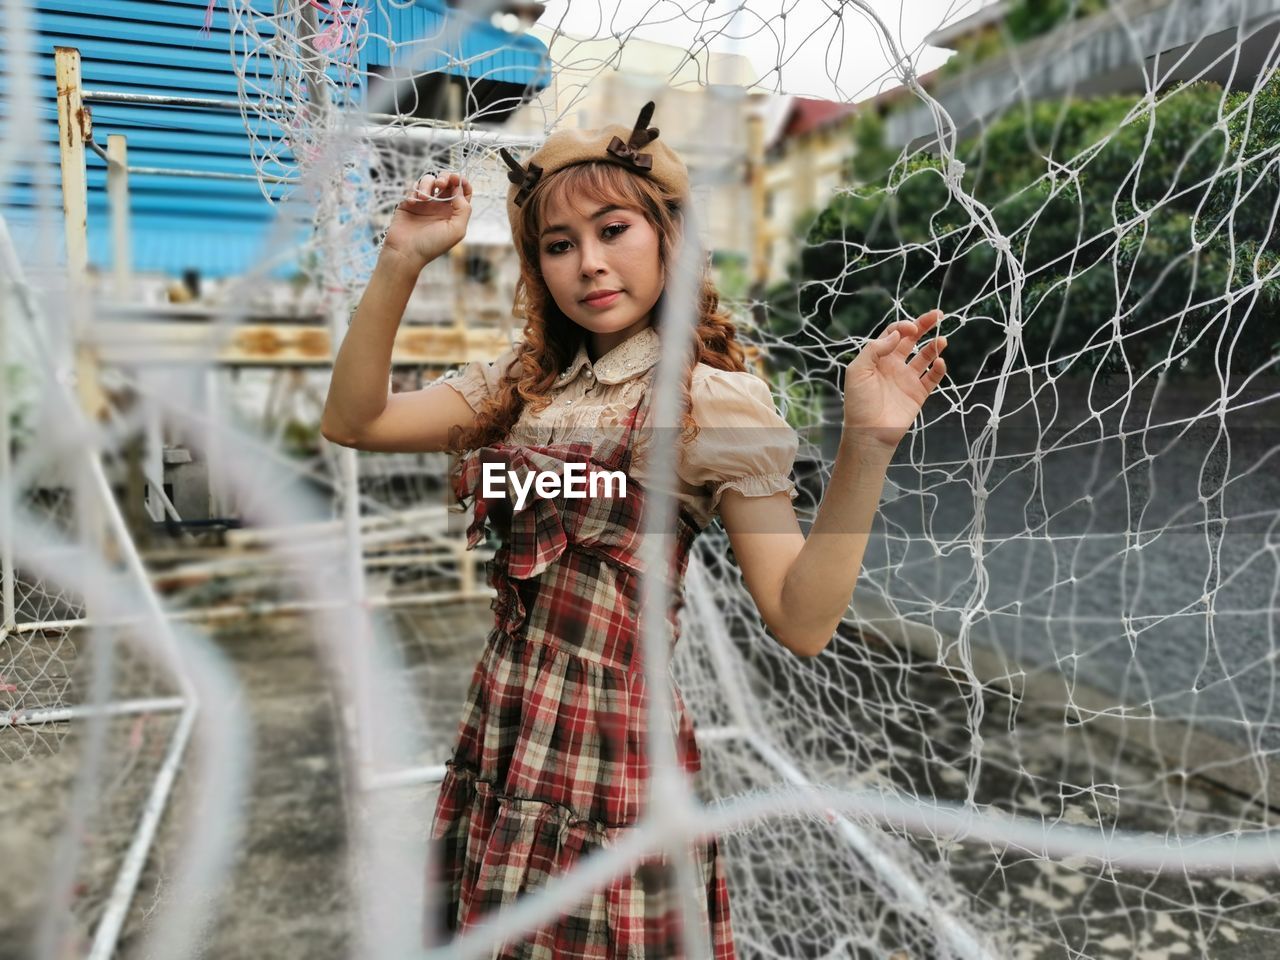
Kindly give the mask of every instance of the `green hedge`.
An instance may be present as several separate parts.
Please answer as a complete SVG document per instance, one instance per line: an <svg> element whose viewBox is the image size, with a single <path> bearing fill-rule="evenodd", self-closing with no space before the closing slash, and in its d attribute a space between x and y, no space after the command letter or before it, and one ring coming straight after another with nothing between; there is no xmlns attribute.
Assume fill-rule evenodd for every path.
<svg viewBox="0 0 1280 960"><path fill-rule="evenodd" d="M1130 368L1139 373L1172 357L1170 372L1253 371L1280 352L1280 333L1272 315L1280 289L1276 224L1280 154L1280 81L1274 79L1252 98L1203 81L1166 92L1158 105L1134 95L1051 102L1016 109L958 148L962 189L989 211L988 231L949 191L940 158L927 153L899 159L889 171L853 168L867 184L837 196L813 223L787 281L769 292L769 331L794 345L871 335L895 317L914 316L936 306L964 315L963 328L949 339L948 372L956 379L993 375L1000 371L1013 299L1012 275L990 237L1003 234L1023 269L1021 355L1014 368L1048 363L1051 372L1110 377ZM808 374L838 383L839 367L808 363ZM781 349L780 364L805 368L805 351ZM864 158L878 155L866 143L875 120L856 133Z"/></svg>

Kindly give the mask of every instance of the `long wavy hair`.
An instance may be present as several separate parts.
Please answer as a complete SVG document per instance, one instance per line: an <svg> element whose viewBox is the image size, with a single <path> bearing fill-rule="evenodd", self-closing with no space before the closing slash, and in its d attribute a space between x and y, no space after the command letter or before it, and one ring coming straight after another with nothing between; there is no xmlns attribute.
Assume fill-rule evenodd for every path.
<svg viewBox="0 0 1280 960"><path fill-rule="evenodd" d="M513 362L499 381L496 391L482 406L471 429L455 425L450 438L452 450L468 450L501 442L516 424L526 404L536 413L551 403L550 390L589 333L566 316L554 300L540 271L538 240L549 204L571 197L579 203L615 204L642 213L654 227L659 237L659 261L666 277L683 225L683 209L689 198L671 195L649 179L608 161L579 163L559 170L542 181L520 209L513 236L522 268L515 292L514 315L524 320L523 335ZM699 362L727 371L745 371L744 352L731 317L720 307L719 296L704 263L699 288L694 354L684 375L681 424L685 443L697 436L698 427L691 414L690 385L694 366ZM652 326L661 333L661 295L653 313Z"/></svg>

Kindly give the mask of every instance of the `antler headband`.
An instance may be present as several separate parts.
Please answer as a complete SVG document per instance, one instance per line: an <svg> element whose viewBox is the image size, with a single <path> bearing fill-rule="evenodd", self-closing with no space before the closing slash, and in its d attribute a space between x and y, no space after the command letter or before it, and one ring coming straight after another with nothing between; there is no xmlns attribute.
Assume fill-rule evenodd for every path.
<svg viewBox="0 0 1280 960"><path fill-rule="evenodd" d="M520 188L514 198L517 205L521 205L536 185L543 172L543 168L531 162L526 167L521 165L504 146L499 151L502 158L509 168L508 175L508 181Z"/></svg>
<svg viewBox="0 0 1280 960"><path fill-rule="evenodd" d="M639 152L659 137L659 128L648 126L655 109L655 103L651 101L643 106L634 127L625 142L615 135L604 148L606 156L601 158L598 153L600 140L562 140L563 134L553 135L545 146L536 153L553 172L572 164L602 159L617 161L638 173L647 174L653 171L654 161L652 154ZM533 162L523 165L504 147L498 151L509 169L507 175L509 182L518 188L512 199L516 206L522 206L546 172L544 166ZM574 145L566 147L566 142Z"/></svg>

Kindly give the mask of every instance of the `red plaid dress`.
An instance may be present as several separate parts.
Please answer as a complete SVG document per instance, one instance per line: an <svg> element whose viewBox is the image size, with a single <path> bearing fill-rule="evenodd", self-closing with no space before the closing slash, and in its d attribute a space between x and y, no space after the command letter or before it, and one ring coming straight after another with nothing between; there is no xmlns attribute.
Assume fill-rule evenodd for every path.
<svg viewBox="0 0 1280 960"><path fill-rule="evenodd" d="M523 510L512 512L510 500L481 497L482 463L497 460L518 473L581 462L589 469L629 471L636 426L644 421L644 398L627 414L619 440L539 446L499 444L471 452L460 464L453 486L460 499L474 501L475 517L468 529L468 548L480 542L486 518L504 538L489 568L496 622L473 674L456 747L448 763L430 833L439 872L432 887L444 914L427 917L427 944L435 946L567 870L598 847L608 847L642 815L648 775L645 684L637 619L640 606L642 488L628 476L626 498L530 498ZM554 922L493 954L500 960L625 960L680 957L680 914L673 866L656 856L629 875L617 878ZM706 890L705 911L714 960L734 960L728 890L720 851L714 837L694 846L694 863ZM682 506L668 578L672 600L668 618L674 648L689 550L700 528ZM691 719L673 680L671 689L679 759L691 774L701 767Z"/></svg>

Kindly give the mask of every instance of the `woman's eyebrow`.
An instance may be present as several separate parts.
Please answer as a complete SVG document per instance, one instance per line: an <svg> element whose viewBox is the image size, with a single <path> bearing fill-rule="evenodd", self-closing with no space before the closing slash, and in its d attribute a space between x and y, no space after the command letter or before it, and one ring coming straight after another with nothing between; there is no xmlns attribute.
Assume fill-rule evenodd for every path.
<svg viewBox="0 0 1280 960"><path fill-rule="evenodd" d="M625 208L616 204L610 204L600 208L587 219L593 220L597 219L607 214ZM567 225L561 224L553 224L544 228L539 235L540 238L550 233L556 232L567 231L570 229Z"/></svg>

